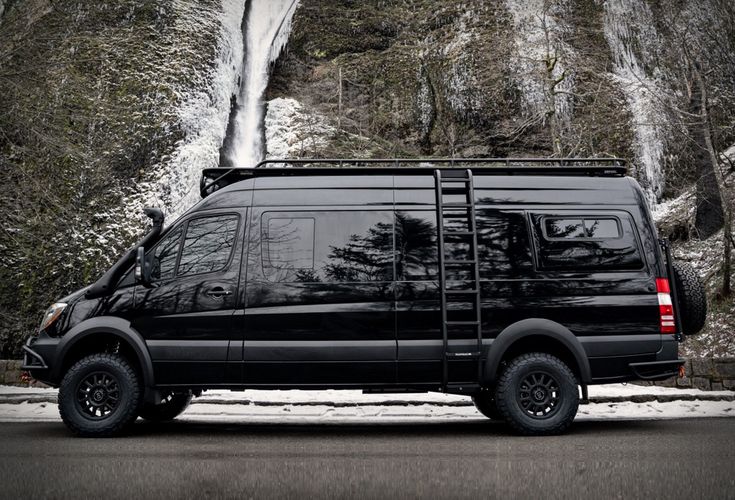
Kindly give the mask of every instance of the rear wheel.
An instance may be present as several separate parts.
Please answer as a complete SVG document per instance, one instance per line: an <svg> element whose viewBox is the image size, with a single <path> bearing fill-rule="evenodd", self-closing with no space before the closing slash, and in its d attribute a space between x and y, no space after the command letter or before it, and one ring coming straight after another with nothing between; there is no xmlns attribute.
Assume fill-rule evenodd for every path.
<svg viewBox="0 0 735 500"><path fill-rule="evenodd" d="M128 360L118 354L96 353L81 359L71 367L62 379L59 389L58 404L61 417L65 424L77 435L89 437L105 437L120 434L136 419L141 402L142 391L139 376Z"/></svg>
<svg viewBox="0 0 735 500"><path fill-rule="evenodd" d="M482 391L472 396L472 400L478 411L486 417L493 420L503 420L503 416L499 411L492 391Z"/></svg>
<svg viewBox="0 0 735 500"><path fill-rule="evenodd" d="M576 378L568 366L559 359L547 353L529 353L514 359L507 365L498 382L495 397L499 413L519 433L525 435L547 435L558 434L566 430L575 418L579 402L578 386Z"/></svg>
<svg viewBox="0 0 735 500"><path fill-rule="evenodd" d="M140 417L146 420L157 422L163 422L173 420L185 410L189 405L192 399L192 395L188 393L169 393L160 403L156 404L144 403L140 412Z"/></svg>

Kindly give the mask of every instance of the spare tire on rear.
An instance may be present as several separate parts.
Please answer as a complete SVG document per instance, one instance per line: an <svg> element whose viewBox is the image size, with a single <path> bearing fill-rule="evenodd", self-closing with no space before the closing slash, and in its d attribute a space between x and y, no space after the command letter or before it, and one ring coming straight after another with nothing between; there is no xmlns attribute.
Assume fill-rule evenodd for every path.
<svg viewBox="0 0 735 500"><path fill-rule="evenodd" d="M682 330L685 335L693 335L699 333L703 328L706 320L707 308L706 296L704 287L693 267L689 264L684 262L674 262L673 265L675 283L677 295L677 304L682 325Z"/></svg>

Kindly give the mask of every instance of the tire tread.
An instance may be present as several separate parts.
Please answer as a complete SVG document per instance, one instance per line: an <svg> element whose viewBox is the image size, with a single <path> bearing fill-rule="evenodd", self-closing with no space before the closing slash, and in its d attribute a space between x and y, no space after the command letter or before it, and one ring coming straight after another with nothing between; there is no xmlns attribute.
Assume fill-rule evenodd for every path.
<svg viewBox="0 0 735 500"><path fill-rule="evenodd" d="M108 437L121 434L137 419L137 412L142 400L142 392L139 376L127 359L121 355L108 353L95 353L83 358L74 364L65 374L60 384L58 408L62 419L69 429L76 435L87 437ZM76 387L70 387L77 372L86 370L100 362L112 365L123 372L128 379L132 388L131 401L122 409L124 413L107 426L93 426L83 425L87 422L77 416L73 408L68 409L62 400L63 394L70 390L75 398Z"/></svg>
<svg viewBox="0 0 735 500"><path fill-rule="evenodd" d="M578 399L575 399L568 416L552 426L541 428L527 425L524 421L514 418L509 408L509 402L515 400L515 395L509 393L512 389L512 379L516 372L520 371L528 365L536 363L541 359L553 365L564 373L577 386L576 377L566 364L556 357L546 353L537 353L524 354L512 360L503 371L498 381L495 400L499 411L507 422L517 433L528 436L537 435L553 435L563 433L572 423L578 407Z"/></svg>

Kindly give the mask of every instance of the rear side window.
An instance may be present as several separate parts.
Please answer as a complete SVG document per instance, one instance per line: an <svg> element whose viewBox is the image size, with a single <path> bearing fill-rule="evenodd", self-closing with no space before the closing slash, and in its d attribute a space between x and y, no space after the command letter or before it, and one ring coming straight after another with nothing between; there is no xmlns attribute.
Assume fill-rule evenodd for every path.
<svg viewBox="0 0 735 500"><path fill-rule="evenodd" d="M628 215L622 213L618 215L568 215L532 214L534 234L538 264L540 269L554 269L571 271L578 270L640 270L644 265L633 224Z"/></svg>
<svg viewBox="0 0 735 500"><path fill-rule="evenodd" d="M601 217L589 218L544 217L544 223L545 235L547 239L574 239L597 238L609 239L621 237L621 232L617 218L605 218Z"/></svg>

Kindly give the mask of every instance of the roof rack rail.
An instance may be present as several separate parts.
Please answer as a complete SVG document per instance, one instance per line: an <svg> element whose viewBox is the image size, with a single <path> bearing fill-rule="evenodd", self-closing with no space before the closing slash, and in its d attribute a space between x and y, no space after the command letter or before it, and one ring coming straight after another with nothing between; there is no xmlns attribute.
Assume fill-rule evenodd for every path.
<svg viewBox="0 0 735 500"><path fill-rule="evenodd" d="M264 177L298 175L333 175L342 169L351 175L383 173L431 173L438 168L469 168L479 173L505 175L566 175L620 177L626 175L627 171L625 159L611 158L425 158L384 158L378 159L368 158L318 159L270 159L261 161L253 167L207 168L203 170L200 185L200 193L203 198L217 190L235 182L256 177ZM270 165L281 165L274 168Z"/></svg>

